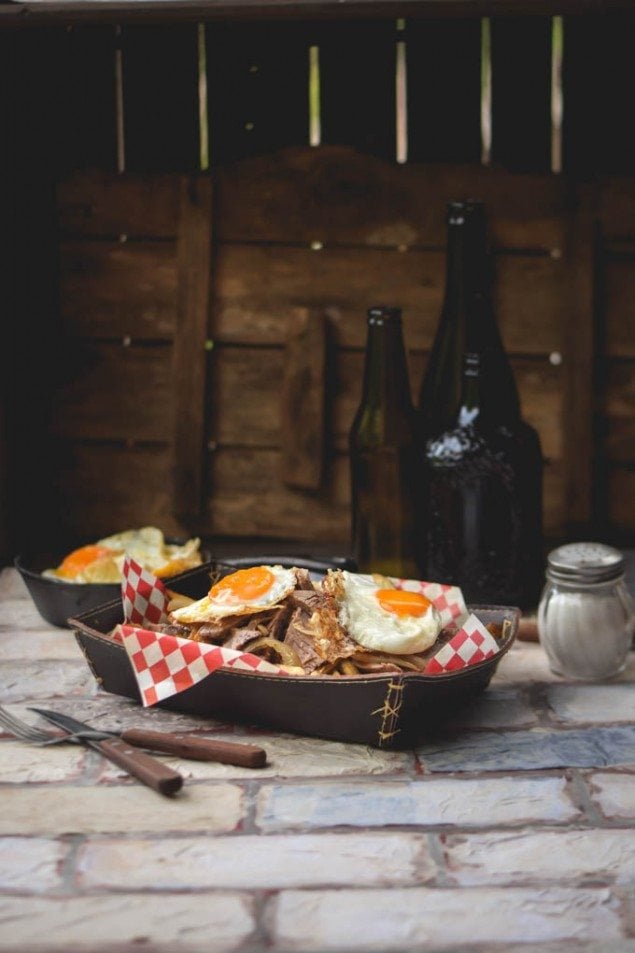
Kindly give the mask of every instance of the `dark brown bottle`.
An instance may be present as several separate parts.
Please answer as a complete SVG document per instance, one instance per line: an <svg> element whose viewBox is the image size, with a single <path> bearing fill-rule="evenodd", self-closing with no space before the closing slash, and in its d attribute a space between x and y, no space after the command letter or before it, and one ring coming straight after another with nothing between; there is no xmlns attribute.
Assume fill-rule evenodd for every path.
<svg viewBox="0 0 635 953"><path fill-rule="evenodd" d="M516 605L525 608L537 605L543 578L542 507L542 455L537 432L521 419L520 403L513 373L502 343L489 295L489 266L484 209L480 201L452 202L448 207L447 270L445 296L441 316L421 390L418 413L425 454L424 496L425 500L424 569L428 579L460 585L468 602Z"/></svg>
<svg viewBox="0 0 635 953"><path fill-rule="evenodd" d="M417 533L420 522L417 506L422 469L422 452L417 436L416 415L411 396L400 309L376 306L368 311L366 348L362 399L351 428L349 441L351 474L352 538L353 555L361 572L375 572L404 578L418 578Z"/></svg>

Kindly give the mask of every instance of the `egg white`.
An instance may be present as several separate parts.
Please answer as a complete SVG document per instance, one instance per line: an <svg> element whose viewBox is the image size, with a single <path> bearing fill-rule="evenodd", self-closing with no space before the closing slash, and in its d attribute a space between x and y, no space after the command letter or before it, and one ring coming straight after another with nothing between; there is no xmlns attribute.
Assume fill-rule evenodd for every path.
<svg viewBox="0 0 635 953"><path fill-rule="evenodd" d="M342 571L343 591L338 610L339 620L353 639L366 649L401 655L412 654L424 651L436 641L442 626L438 611L431 605L422 616L399 616L381 607L375 595L379 588L371 576Z"/></svg>
<svg viewBox="0 0 635 953"><path fill-rule="evenodd" d="M234 602L228 601L224 598L214 598L208 594L200 600L171 613L171 618L178 622L188 624L219 620L226 617L251 614L257 611L273 607L283 599L296 587L296 577L293 569L286 569L279 565L264 567L271 572L274 578L268 590L263 594L251 600L245 599Z"/></svg>

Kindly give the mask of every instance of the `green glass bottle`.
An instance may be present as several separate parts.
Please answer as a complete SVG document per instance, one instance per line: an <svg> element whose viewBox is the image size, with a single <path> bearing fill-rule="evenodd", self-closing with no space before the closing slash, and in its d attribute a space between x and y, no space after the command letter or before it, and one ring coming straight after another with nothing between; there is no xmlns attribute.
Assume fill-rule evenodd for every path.
<svg viewBox="0 0 635 953"><path fill-rule="evenodd" d="M489 264L484 207L479 201L451 202L448 208L447 270L445 296L440 321L422 385L418 408L421 437L425 452L425 476L423 481L425 537L424 567L427 579L460 585L468 602L536 606L544 576L542 537L542 454L537 432L522 419L518 393L511 366L503 346L489 295Z"/></svg>
<svg viewBox="0 0 635 953"><path fill-rule="evenodd" d="M411 396L400 309L381 306L369 309L367 316L367 337L362 398L351 429L349 441L351 477L352 533L353 554L360 572L375 572L403 578L419 578L419 563L417 553L419 524L418 499L422 468L422 451L417 439L416 415Z"/></svg>

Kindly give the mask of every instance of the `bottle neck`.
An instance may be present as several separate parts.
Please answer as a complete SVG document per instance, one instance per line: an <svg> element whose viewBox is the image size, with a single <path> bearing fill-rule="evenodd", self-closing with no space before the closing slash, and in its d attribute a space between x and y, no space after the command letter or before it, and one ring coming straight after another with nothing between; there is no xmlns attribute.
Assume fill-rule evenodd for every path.
<svg viewBox="0 0 635 953"><path fill-rule="evenodd" d="M489 294L489 275L490 265L486 241L485 221L481 209L471 209L468 214L451 214L448 221L446 284L441 318L429 360L420 396L420 409L424 426L452 426L467 418L462 408L478 409L478 413L466 414L474 420L486 417L504 422L518 420L520 416L518 394L510 365L501 340Z"/></svg>
<svg viewBox="0 0 635 953"><path fill-rule="evenodd" d="M386 413L412 414L413 408L409 385L409 378L403 337L401 320L394 316L387 318L370 318L368 322L362 400L362 405L369 409L380 409Z"/></svg>

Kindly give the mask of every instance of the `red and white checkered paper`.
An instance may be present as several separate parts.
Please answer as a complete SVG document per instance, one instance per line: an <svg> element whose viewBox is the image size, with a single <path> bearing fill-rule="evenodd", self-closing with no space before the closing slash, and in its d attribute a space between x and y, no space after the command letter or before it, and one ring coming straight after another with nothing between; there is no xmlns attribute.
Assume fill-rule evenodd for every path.
<svg viewBox="0 0 635 953"><path fill-rule="evenodd" d="M424 674L439 674L456 671L495 655L499 649L498 644L491 634L473 613L464 622L459 630L428 662L424 670Z"/></svg>
<svg viewBox="0 0 635 953"><path fill-rule="evenodd" d="M167 609L170 598L163 582L132 559L126 556L123 568L122 595L125 623L116 627L114 638L123 643L131 663L141 694L143 705L147 707L190 687L222 666L231 667L253 672L280 673L283 669L252 654L224 648L145 629L144 625L148 623L156 624L168 621Z"/></svg>
<svg viewBox="0 0 635 953"><path fill-rule="evenodd" d="M168 621L167 609L169 598L166 588L163 582L151 572L143 567L128 555L124 559L122 571L122 597L124 618L126 622L142 625L146 622L157 624Z"/></svg>
<svg viewBox="0 0 635 953"><path fill-rule="evenodd" d="M252 672L281 673L280 668L254 655L147 630L143 628L123 624L119 630L139 687L144 707L150 706L192 686L220 667L229 667Z"/></svg>
<svg viewBox="0 0 635 953"><path fill-rule="evenodd" d="M442 621L442 629L453 623L460 624L468 615L467 609L461 589L456 586L431 582L397 578L392 580L397 589L416 592L422 595L432 603L439 613Z"/></svg>

